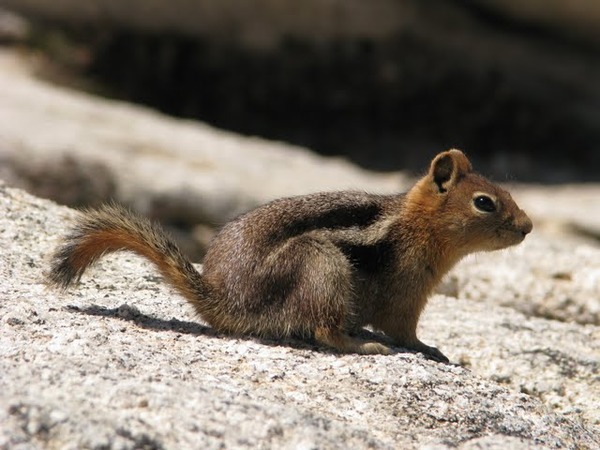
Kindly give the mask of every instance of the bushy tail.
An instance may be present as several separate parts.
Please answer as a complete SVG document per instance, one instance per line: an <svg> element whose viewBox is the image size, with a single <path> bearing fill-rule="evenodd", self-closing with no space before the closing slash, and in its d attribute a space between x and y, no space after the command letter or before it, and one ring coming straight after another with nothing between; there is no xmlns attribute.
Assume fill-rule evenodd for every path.
<svg viewBox="0 0 600 450"><path fill-rule="evenodd" d="M58 287L65 289L74 283L79 281L86 269L105 254L123 250L131 251L150 260L158 269L167 282L175 288L191 302L202 313L202 302L210 296L210 288L205 280L169 237L161 227L121 206L111 204L83 212L73 228L62 244L54 254L49 278L51 283Z"/></svg>

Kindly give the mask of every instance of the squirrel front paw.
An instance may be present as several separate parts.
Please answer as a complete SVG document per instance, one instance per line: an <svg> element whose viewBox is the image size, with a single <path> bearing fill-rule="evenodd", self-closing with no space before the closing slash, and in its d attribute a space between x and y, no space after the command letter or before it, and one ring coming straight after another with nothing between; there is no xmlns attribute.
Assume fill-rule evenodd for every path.
<svg viewBox="0 0 600 450"><path fill-rule="evenodd" d="M438 362L444 363L448 364L450 362L448 358L437 348L432 346L429 346L418 340L416 344L406 345L404 346L412 350L414 350L423 354L427 357Z"/></svg>
<svg viewBox="0 0 600 450"><path fill-rule="evenodd" d="M420 352L434 360L438 362L444 363L448 364L450 362L449 358L444 355L438 348L432 346L428 346L424 344L424 345L426 349L423 349L419 350Z"/></svg>

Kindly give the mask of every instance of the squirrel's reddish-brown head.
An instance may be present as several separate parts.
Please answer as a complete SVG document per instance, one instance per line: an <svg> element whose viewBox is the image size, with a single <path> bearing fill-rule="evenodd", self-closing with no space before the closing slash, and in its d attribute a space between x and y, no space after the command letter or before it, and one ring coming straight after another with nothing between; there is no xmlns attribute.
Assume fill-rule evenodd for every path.
<svg viewBox="0 0 600 450"><path fill-rule="evenodd" d="M439 154L432 160L429 171L409 192L407 198L408 209L414 208L432 224L428 227L439 239L444 241L464 255L472 252L502 249L520 243L532 229L532 222L523 210L519 208L508 192L473 171L471 163L461 151L453 149Z"/></svg>

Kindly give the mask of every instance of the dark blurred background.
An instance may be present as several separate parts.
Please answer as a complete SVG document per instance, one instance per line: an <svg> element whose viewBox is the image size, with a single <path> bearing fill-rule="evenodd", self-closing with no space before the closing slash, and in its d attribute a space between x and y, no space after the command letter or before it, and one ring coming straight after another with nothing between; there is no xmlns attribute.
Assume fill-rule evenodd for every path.
<svg viewBox="0 0 600 450"><path fill-rule="evenodd" d="M33 23L28 42L50 55L47 76L81 85L109 96L143 103L177 116L198 119L229 130L303 145L325 155L343 155L367 168L380 170L423 169L433 153L452 146L466 149L476 165L495 178L549 182L600 180L600 3L596 0L531 1L503 0L194 0L89 0L0 0L0 5L26 15Z"/></svg>

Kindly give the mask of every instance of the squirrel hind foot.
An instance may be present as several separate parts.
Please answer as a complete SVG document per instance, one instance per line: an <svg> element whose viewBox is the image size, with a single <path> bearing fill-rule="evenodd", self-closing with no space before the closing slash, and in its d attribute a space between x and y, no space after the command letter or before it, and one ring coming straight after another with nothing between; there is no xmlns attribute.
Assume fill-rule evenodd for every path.
<svg viewBox="0 0 600 450"><path fill-rule="evenodd" d="M393 352L391 350L387 345L351 337L339 330L333 330L325 328L317 328L314 334L315 340L319 343L332 348L342 353L375 354L387 355Z"/></svg>

